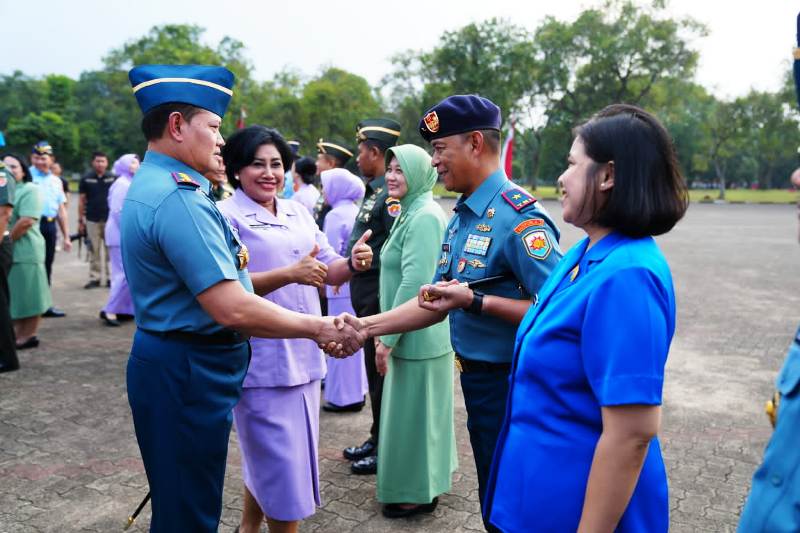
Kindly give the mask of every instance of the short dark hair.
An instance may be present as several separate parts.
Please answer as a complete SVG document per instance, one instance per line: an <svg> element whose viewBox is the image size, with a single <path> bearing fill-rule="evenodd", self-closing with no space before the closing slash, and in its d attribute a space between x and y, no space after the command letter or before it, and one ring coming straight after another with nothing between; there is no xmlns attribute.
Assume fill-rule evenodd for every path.
<svg viewBox="0 0 800 533"><path fill-rule="evenodd" d="M192 117L201 111L201 108L187 104L181 103L164 103L153 108L144 114L141 123L141 129L147 141L153 141L161 138L167 125L169 117L173 112L179 112L186 121L191 121Z"/></svg>
<svg viewBox="0 0 800 533"><path fill-rule="evenodd" d="M305 184L312 184L315 182L316 168L316 163L311 157L302 157L295 162L295 172Z"/></svg>
<svg viewBox="0 0 800 533"><path fill-rule="evenodd" d="M592 211L591 222L600 226L614 229L632 237L659 235L668 232L682 217L688 207L688 192L684 178L679 169L675 148L669 133L656 117L636 106L624 104L613 104L600 111L587 122L574 130L575 135L583 141L587 155L597 163L614 162L614 183L606 202L600 206L591 206ZM587 198L596 198L600 180L587 179Z"/></svg>
<svg viewBox="0 0 800 533"><path fill-rule="evenodd" d="M97 150L92 153L91 161L99 157L106 158L104 159L108 160L108 157L106 153L102 151Z"/></svg>
<svg viewBox="0 0 800 533"><path fill-rule="evenodd" d="M279 152L284 169L290 169L293 159L293 154L290 147L281 134L275 129L259 125L254 125L236 131L226 142L222 149L222 154L226 169L226 174L231 185L235 188L240 188L240 182L237 175L241 169L249 165L254 161L256 152L261 145L274 145Z"/></svg>
<svg viewBox="0 0 800 533"><path fill-rule="evenodd" d="M16 160L19 164L23 172L23 182L32 182L32 176L29 169L28 163L20 156L16 154L12 153L5 153L0 157L0 161L1 160L7 157L10 157Z"/></svg>
<svg viewBox="0 0 800 533"><path fill-rule="evenodd" d="M359 144L363 144L367 149L376 148L381 154L385 154L385 152L395 144L374 139L368 138L359 142Z"/></svg>
<svg viewBox="0 0 800 533"><path fill-rule="evenodd" d="M499 154L501 149L500 146L501 137L499 131L492 129L488 129L484 130L473 130L478 131L483 135L485 145L487 146L492 153ZM469 135L471 135L472 131L462 134L462 140L466 140Z"/></svg>

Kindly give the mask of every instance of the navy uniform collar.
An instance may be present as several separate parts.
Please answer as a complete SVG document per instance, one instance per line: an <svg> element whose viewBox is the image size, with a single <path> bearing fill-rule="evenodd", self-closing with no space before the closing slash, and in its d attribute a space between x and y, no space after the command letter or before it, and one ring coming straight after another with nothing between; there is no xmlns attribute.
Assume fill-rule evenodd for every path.
<svg viewBox="0 0 800 533"><path fill-rule="evenodd" d="M481 185L466 199L462 195L455 206L457 211L461 205L465 205L477 216L482 216L493 199L508 180L503 170L498 169L487 177Z"/></svg>
<svg viewBox="0 0 800 533"><path fill-rule="evenodd" d="M145 154L143 162L153 164L171 172L183 172L190 175L196 182L200 184L200 187L206 194L210 194L211 186L211 182L196 170L182 162L168 155L152 150L148 150Z"/></svg>

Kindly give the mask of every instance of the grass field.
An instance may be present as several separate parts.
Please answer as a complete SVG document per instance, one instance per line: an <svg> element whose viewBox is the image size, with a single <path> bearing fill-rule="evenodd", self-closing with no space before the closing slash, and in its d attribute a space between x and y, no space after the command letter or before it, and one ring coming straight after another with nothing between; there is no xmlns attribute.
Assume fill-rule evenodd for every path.
<svg viewBox="0 0 800 533"><path fill-rule="evenodd" d="M784 189L760 190L740 189L726 190L726 201L733 203L796 203L800 197L799 191L792 191ZM718 199L718 190L690 190L690 198L691 202L712 201ZM539 186L534 191L525 186L537 199L552 200L559 199L554 186ZM458 194L446 191L442 184L437 184L434 189L434 195L453 198Z"/></svg>

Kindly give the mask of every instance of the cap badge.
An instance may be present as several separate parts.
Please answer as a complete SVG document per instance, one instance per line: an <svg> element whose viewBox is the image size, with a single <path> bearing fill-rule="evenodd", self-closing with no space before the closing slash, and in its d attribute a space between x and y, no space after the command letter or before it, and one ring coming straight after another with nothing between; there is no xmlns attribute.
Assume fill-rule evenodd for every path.
<svg viewBox="0 0 800 533"><path fill-rule="evenodd" d="M425 115L424 120L426 127L431 133L435 133L439 131L440 125L439 118L436 111L432 111Z"/></svg>

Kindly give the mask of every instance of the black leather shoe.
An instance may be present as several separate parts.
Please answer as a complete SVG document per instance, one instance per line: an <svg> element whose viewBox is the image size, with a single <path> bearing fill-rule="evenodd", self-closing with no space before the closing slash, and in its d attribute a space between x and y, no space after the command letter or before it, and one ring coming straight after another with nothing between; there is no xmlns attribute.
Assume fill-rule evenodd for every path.
<svg viewBox="0 0 800 533"><path fill-rule="evenodd" d="M21 344L16 344L16 349L19 350L34 348L38 347L40 343L36 336L31 336L28 340Z"/></svg>
<svg viewBox="0 0 800 533"><path fill-rule="evenodd" d="M54 317L60 318L61 317L65 317L66 313L55 307L50 307L46 312L42 314L42 316L47 318Z"/></svg>
<svg viewBox="0 0 800 533"><path fill-rule="evenodd" d="M372 455L351 463L351 472L358 475L375 475L377 472L377 455Z"/></svg>
<svg viewBox="0 0 800 533"><path fill-rule="evenodd" d="M409 517L417 514L428 513L432 513L436 508L438 504L438 497L428 504L422 504L409 508L404 508L399 505L401 504L387 504L383 506L382 511L383 516L390 519Z"/></svg>
<svg viewBox="0 0 800 533"><path fill-rule="evenodd" d="M355 461L373 455L375 455L377 446L370 438L360 446L354 446L346 448L343 452L343 456L350 461Z"/></svg>
<svg viewBox="0 0 800 533"><path fill-rule="evenodd" d="M337 413L350 412L360 412L363 408L366 402L362 401L357 403L341 406L329 403L324 404L322 407L323 410L327 412Z"/></svg>
<svg viewBox="0 0 800 533"><path fill-rule="evenodd" d="M110 327L117 327L121 326L120 322L116 319L112 319L108 317L105 311L100 311L99 318L104 321L105 325L109 326Z"/></svg>
<svg viewBox="0 0 800 533"><path fill-rule="evenodd" d="M11 365L0 365L0 373L2 373L14 371L19 369L20 368L18 364L13 366Z"/></svg>
<svg viewBox="0 0 800 533"><path fill-rule="evenodd" d="M91 280L84 285L84 289L88 289L100 287L100 281L98 280Z"/></svg>

